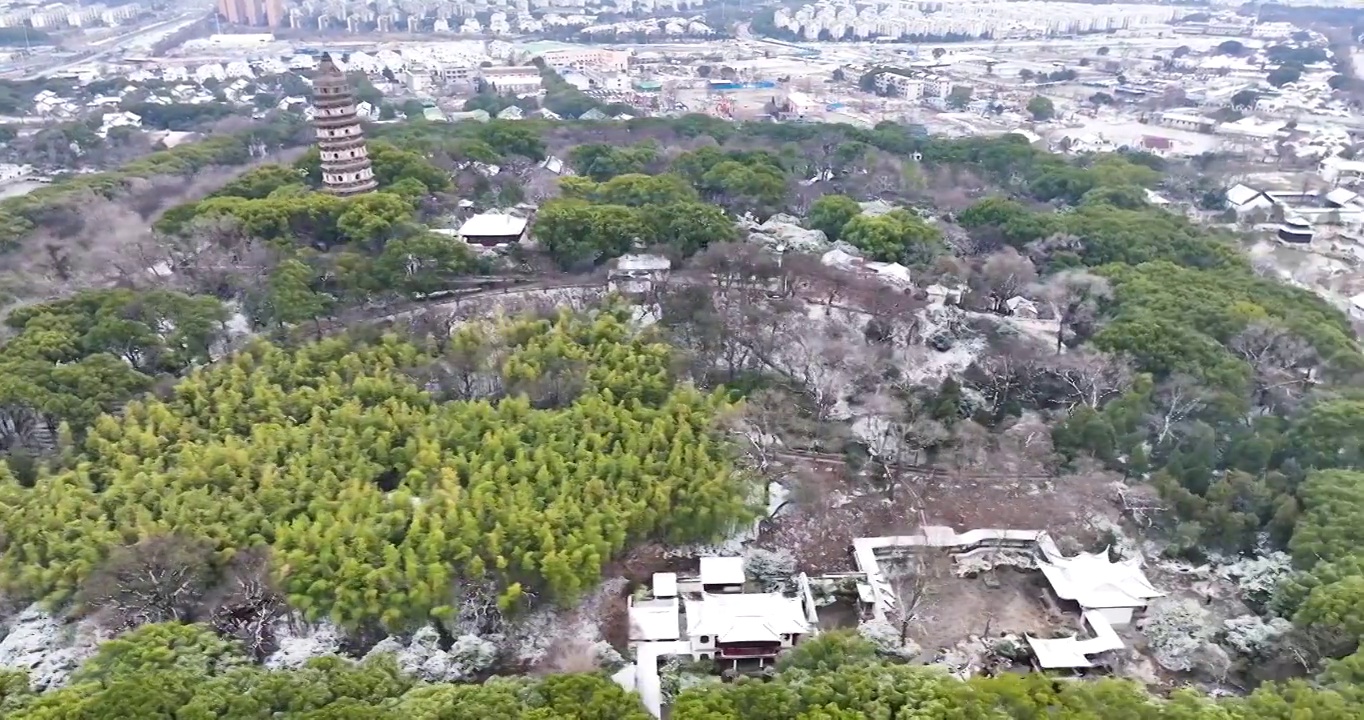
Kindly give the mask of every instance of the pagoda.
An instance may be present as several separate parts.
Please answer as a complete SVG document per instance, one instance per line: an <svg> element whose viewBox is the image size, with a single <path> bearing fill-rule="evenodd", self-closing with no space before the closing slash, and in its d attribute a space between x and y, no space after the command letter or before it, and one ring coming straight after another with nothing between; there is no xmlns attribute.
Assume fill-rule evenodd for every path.
<svg viewBox="0 0 1364 720"><path fill-rule="evenodd" d="M344 73L337 66L329 54L324 54L319 62L318 71L313 79L313 119L321 161L322 180L327 191L338 196L351 196L372 191L377 187L352 92Z"/></svg>

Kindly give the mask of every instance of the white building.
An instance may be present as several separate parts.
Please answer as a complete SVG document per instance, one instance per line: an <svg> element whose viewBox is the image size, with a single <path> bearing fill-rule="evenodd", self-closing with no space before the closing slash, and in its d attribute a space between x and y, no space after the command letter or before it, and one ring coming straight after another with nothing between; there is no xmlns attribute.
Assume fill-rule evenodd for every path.
<svg viewBox="0 0 1364 720"><path fill-rule="evenodd" d="M1226 199L1227 207L1240 215L1257 210L1268 210L1273 207L1274 201L1264 192L1243 184L1239 183L1226 191Z"/></svg>
<svg viewBox="0 0 1364 720"><path fill-rule="evenodd" d="M1116 562L1110 560L1106 549L1102 554L1084 553L1068 558L1057 555L1038 565L1058 597L1064 600L1075 602L1087 612L1097 612L1111 625L1124 626L1130 623L1135 611L1145 608L1149 600L1166 595L1150 584L1141 568L1141 557L1136 557Z"/></svg>
<svg viewBox="0 0 1364 720"><path fill-rule="evenodd" d="M490 67L482 69L482 78L494 91L500 94L519 94L539 91L542 86L542 78L536 66L511 66L509 67Z"/></svg>
<svg viewBox="0 0 1364 720"><path fill-rule="evenodd" d="M743 557L700 557L700 581L703 591L709 593L741 593L746 580Z"/></svg>
<svg viewBox="0 0 1364 720"><path fill-rule="evenodd" d="M790 648L812 631L800 599L786 597L778 593L740 593L718 594L704 593L699 600L685 599L686 635L694 660L714 659L735 661L774 658L783 650Z"/></svg>

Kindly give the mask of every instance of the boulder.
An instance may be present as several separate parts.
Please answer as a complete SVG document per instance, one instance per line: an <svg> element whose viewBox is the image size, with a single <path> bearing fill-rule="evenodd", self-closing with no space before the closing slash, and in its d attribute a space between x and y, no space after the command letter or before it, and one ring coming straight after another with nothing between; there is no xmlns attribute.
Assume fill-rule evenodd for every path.
<svg viewBox="0 0 1364 720"><path fill-rule="evenodd" d="M815 253L823 251L829 244L828 239L822 231L801 227L799 219L785 214L777 214L760 224L756 224L751 221L743 224L750 233L748 241L774 249L778 246L783 246L786 252Z"/></svg>

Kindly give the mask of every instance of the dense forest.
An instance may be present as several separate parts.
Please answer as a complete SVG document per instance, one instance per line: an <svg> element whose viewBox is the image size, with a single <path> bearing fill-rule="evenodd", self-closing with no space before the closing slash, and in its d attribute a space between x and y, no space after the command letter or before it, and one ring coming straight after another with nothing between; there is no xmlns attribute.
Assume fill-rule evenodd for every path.
<svg viewBox="0 0 1364 720"><path fill-rule="evenodd" d="M0 586L10 598L40 599L58 607L83 592L88 600L126 602L128 618L184 619L200 611L210 587L234 573L260 570L232 566L250 550L269 546L283 599L310 621L326 618L348 628L380 625L393 632L457 613L456 588L496 584L502 609L515 608L524 594L567 603L600 580L601 566L633 542L652 537L684 542L717 537L746 516L746 488L712 433L711 420L725 401L703 395L672 378L669 347L631 333L622 314L608 313L589 321L571 316L461 329L441 355L391 337L359 347L339 338L290 351L261 342L217 365L195 371L162 398L131 402L117 416L100 417L79 444L65 448L64 468L26 480L0 477L0 524L6 528L0 564ZM167 551L195 559L196 578L182 587L131 589L116 578L127 569L161 561Z"/></svg>
<svg viewBox="0 0 1364 720"><path fill-rule="evenodd" d="M997 436L1026 414L1046 420L1054 470L1096 462L1153 491L1169 509L1147 532L1178 558L1291 557L1253 601L1266 626L1293 628L1263 637L1262 657L1294 658L1314 684L1268 685L1245 699L1214 702L1183 693L1161 702L1119 682L1054 685L1042 678L981 678L965 683L881 660L838 638L805 647L775 681L690 690L676 702L675 718L1037 717L1045 705L1077 717L1204 718L1357 717L1364 599L1364 397L1355 389L1364 358L1347 317L1310 291L1281 283L1251 265L1234 232L1208 228L1149 204L1146 190L1197 200L1207 185L1184 169L1139 152L1064 158L1012 137L942 140L890 122L874 127L728 123L690 116L622 122L411 122L373 127L369 146L380 191L345 200L322 193L316 152L288 164L259 164L187 203L154 209L143 262L165 264L174 274L28 305L9 314L0 365L0 588L7 599L102 615L118 630L143 626L89 660L70 688L32 698L13 677L0 682L0 710L22 717L214 717L458 717L508 713L528 717L633 717L633 701L596 676L507 681L467 687L419 687L382 662L319 661L307 670L268 672L239 660L269 652L271 621L291 613L369 635L579 599L627 549L646 541L708 541L751 519L751 473L720 429L723 421L756 405L754 390L777 388L799 396L781 409L830 425L830 407L863 387L896 387L904 430L927 462L944 462L963 449L968 428ZM871 260L904 264L917 284L961 287L961 311L1008 316L1010 298L1026 294L1046 309L1047 352L1005 339L942 385L905 388L890 353L879 355L855 391L823 386L817 366L845 361L829 352L794 368L787 356L813 330L789 287L833 297L856 283L794 249L778 261L744 239L747 226L789 215ZM621 254L651 247L706 280L660 288L658 324L641 330L623 306L461 323L419 315L383 334L354 322L449 289L473 274L571 273L580 279ZM142 183L244 164L294 139L292 126L176 147L112 173L81 176L0 204L12 253L72 220L89 194L130 203ZM482 208L535 202L538 251L484 259L439 233L467 200ZM917 335L923 297L878 289L863 294L866 343L950 346L952 339ZM226 325L238 313L258 337L234 352ZM577 174L560 178L541 164L562 158ZM146 700L145 713L115 713L132 695ZM897 206L879 215L862 211L868 199ZM146 567L176 583L140 580ZM185 652L149 653L158 642Z"/></svg>

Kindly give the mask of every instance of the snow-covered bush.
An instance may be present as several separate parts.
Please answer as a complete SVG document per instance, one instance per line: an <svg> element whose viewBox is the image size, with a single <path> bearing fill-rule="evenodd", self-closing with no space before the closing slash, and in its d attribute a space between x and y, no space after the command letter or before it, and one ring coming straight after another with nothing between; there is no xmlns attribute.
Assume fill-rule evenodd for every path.
<svg viewBox="0 0 1364 720"><path fill-rule="evenodd" d="M385 638L366 654L366 659L381 654L393 654L400 668L406 673L434 682L457 682L471 680L494 667L499 657L498 647L494 642L475 635L467 634L457 637L448 651L440 649L440 634L435 627L429 625L416 630L408 642L393 637Z"/></svg>
<svg viewBox="0 0 1364 720"><path fill-rule="evenodd" d="M859 634L874 645L879 653L908 660L915 658L920 654L921 649L912 639L906 638L901 642L901 631L891 623L885 620L872 619L860 623L858 627Z"/></svg>
<svg viewBox="0 0 1364 720"><path fill-rule="evenodd" d="M1246 601L1258 607L1263 608L1280 584L1293 573L1291 556L1281 551L1275 551L1268 554L1241 559L1220 569L1223 576L1235 581L1241 594Z"/></svg>
<svg viewBox="0 0 1364 720"><path fill-rule="evenodd" d="M624 667L627 663L626 659L609 642L603 641L598 641L592 645L592 650L597 666L610 672L614 672Z"/></svg>
<svg viewBox="0 0 1364 720"><path fill-rule="evenodd" d="M1229 619L1224 622L1225 643L1241 655L1254 659L1269 656L1278 640L1293 628L1292 623L1282 618L1275 617L1266 622L1263 618L1253 615L1245 615Z"/></svg>
<svg viewBox="0 0 1364 720"><path fill-rule="evenodd" d="M296 633L292 625L286 620L281 620L277 625L275 634L278 639L278 650L265 658L263 664L270 669L293 669L300 668L310 659L338 653L341 647L342 633L339 628L325 621L316 625L308 626L301 634Z"/></svg>
<svg viewBox="0 0 1364 720"><path fill-rule="evenodd" d="M1188 671L1194 667L1200 652L1207 643L1211 633L1209 614L1198 602L1190 599L1179 599L1159 602L1152 605L1144 629L1154 659L1164 668L1174 671Z"/></svg>
<svg viewBox="0 0 1364 720"><path fill-rule="evenodd" d="M474 635L464 635L456 638L447 654L449 662L447 677L455 676L459 679L466 679L492 668L498 658L498 649L494 643Z"/></svg>
<svg viewBox="0 0 1364 720"><path fill-rule="evenodd" d="M796 573L797 564L793 555L786 549L772 551L754 547L745 552L744 561L746 575L758 584L764 592L788 592L793 586L792 580Z"/></svg>

